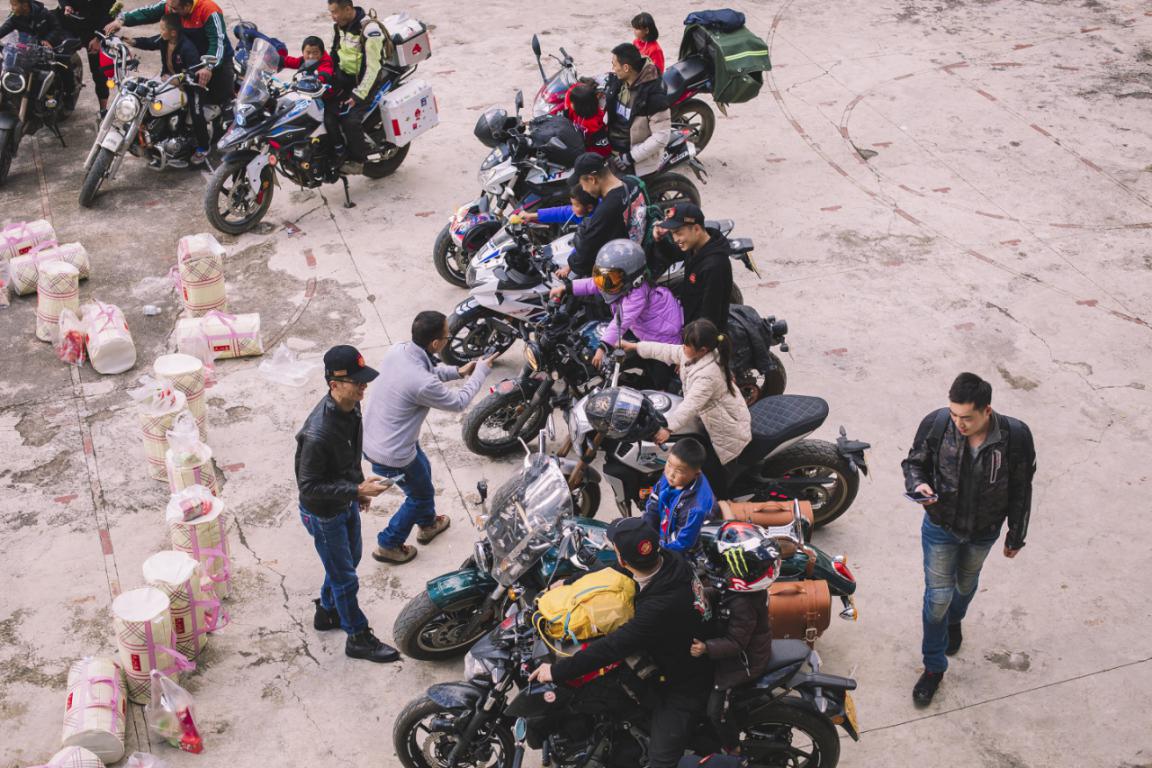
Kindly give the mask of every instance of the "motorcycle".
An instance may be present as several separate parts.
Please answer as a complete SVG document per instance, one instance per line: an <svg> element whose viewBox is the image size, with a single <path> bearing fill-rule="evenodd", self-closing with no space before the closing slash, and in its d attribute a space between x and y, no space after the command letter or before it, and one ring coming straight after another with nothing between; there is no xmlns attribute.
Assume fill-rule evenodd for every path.
<svg viewBox="0 0 1152 768"><path fill-rule="evenodd" d="M728 467L731 499L760 501L798 499L811 502L815 527L825 526L846 512L858 494L860 473L868 473L865 452L871 445L849 439L843 426L835 444L823 440L807 439L828 417L828 403L819 396L777 395L763 398L751 405L752 441ZM604 457L603 473L613 491L620 515L631 516L634 503L642 510L648 494L663 471L668 452L677 439L690 436L702 442L709 440L702 424L697 423L689 432L674 435L663 447L651 441L655 429L645 435L645 421L665 422L665 416L681 404L682 397L664 392L621 388L620 395L636 406L633 425L624 438L614 439L594 430L586 413L591 394L579 399L568 413L569 437L581 463L569 480L575 489L586 482L579 474L603 451Z"/></svg>
<svg viewBox="0 0 1152 768"><path fill-rule="evenodd" d="M327 87L309 74L301 72L288 84L274 77L280 66L280 55L265 38L254 39L245 67L245 75L234 108L234 123L217 144L225 156L210 178L204 201L206 215L215 228L230 235L250 231L264 218L271 204L278 173L307 189L342 182L346 208L353 208L346 175L340 171L344 158L336 138L328 135L324 126L322 96ZM407 156L413 138L436 124L434 98L428 86L419 80L404 84L416 68L384 66L387 77L365 118L366 134L374 148L362 171L371 180L394 174ZM384 120L385 95L400 99L415 98L423 101L419 131L402 136L398 120Z"/></svg>
<svg viewBox="0 0 1152 768"><path fill-rule="evenodd" d="M84 164L86 174L79 195L80 206L91 207L104 181L115 178L127 153L148 158L152 169L188 168L195 146L184 109L187 102L183 87L200 87L191 76L216 62L209 57L184 72L170 77L128 76L139 65L121 38L98 34L104 54L112 60L116 93L97 131L96 138ZM205 117L211 125L217 125L224 112L217 105L205 105Z"/></svg>
<svg viewBox="0 0 1152 768"><path fill-rule="evenodd" d="M30 37L20 33L18 40L4 45L0 75L0 185L5 182L10 172L12 160L17 154L22 139L46 127L65 146L58 125L74 112L82 85L83 70L79 54L80 40L68 39L51 48L46 48ZM71 81L61 73L71 70Z"/></svg>
<svg viewBox="0 0 1152 768"><path fill-rule="evenodd" d="M433 249L433 260L438 272L448 283L467 288L466 270L476 252L498 233L511 214L568 203L571 169L568 164L557 160L552 150L563 148L533 142L530 127L518 116L523 107L523 93L517 92L515 100L516 116L510 119L505 134L481 164L478 180L483 191L480 197L458 208L437 236ZM700 195L693 181L672 170L686 164L701 180L705 169L695 158L695 151L683 136L677 136L666 146L658 169L643 178L650 202L663 206L686 199L699 205Z"/></svg>

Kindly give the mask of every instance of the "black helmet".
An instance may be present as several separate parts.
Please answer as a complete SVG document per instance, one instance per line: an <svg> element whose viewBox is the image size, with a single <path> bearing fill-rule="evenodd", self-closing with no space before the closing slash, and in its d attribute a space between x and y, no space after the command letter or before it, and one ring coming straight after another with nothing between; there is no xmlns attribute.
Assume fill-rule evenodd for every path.
<svg viewBox="0 0 1152 768"><path fill-rule="evenodd" d="M495 148L508 138L510 128L514 126L517 118L509 116L506 110L498 107L493 107L484 112L477 121L474 130L475 137L486 147Z"/></svg>
<svg viewBox="0 0 1152 768"><path fill-rule="evenodd" d="M665 425L665 421L652 404L640 391L626 387L607 388L591 396L586 404L585 413L592 428L606 437L619 440L640 439L649 437Z"/></svg>
<svg viewBox="0 0 1152 768"><path fill-rule="evenodd" d="M723 524L715 536L715 545L725 589L737 592L751 592L767 590L778 576L780 563L780 552L777 544L763 528L751 523L734 521Z"/></svg>

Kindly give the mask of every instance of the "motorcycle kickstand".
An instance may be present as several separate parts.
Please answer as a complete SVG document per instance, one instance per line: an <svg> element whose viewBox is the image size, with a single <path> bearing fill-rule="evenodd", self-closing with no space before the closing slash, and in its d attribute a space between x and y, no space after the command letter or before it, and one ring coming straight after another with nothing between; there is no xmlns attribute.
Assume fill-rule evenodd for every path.
<svg viewBox="0 0 1152 768"><path fill-rule="evenodd" d="M356 207L356 204L351 200L350 196L348 180L347 176L343 175L340 178L341 180L346 201L344 205L344 209L350 209Z"/></svg>

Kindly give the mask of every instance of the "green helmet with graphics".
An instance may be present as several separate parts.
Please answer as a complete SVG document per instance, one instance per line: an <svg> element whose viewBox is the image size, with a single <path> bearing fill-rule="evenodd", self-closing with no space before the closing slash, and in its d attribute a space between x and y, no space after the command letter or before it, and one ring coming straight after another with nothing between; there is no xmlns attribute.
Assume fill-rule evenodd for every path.
<svg viewBox="0 0 1152 768"><path fill-rule="evenodd" d="M780 554L778 546L763 528L749 522L726 522L717 532L715 543L725 589L737 592L753 592L767 590L778 576L780 564Z"/></svg>

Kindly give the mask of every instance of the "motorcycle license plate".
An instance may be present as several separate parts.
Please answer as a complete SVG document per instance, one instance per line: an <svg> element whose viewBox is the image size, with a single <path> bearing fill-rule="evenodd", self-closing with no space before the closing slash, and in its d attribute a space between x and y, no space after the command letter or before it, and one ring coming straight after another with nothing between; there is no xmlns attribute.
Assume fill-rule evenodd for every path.
<svg viewBox="0 0 1152 768"><path fill-rule="evenodd" d="M844 708L846 717L854 732L859 734L860 730L858 724L855 704L850 692L845 692Z"/></svg>

